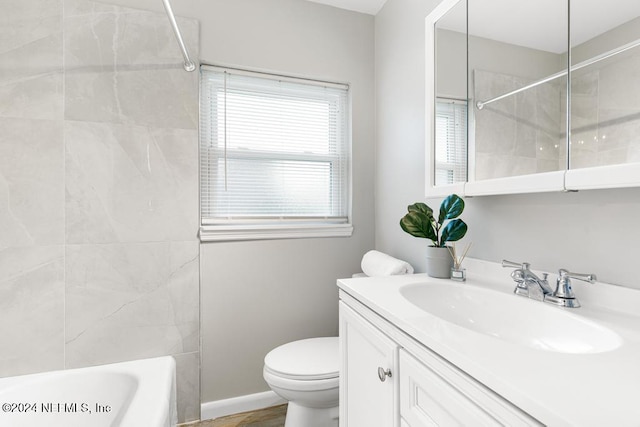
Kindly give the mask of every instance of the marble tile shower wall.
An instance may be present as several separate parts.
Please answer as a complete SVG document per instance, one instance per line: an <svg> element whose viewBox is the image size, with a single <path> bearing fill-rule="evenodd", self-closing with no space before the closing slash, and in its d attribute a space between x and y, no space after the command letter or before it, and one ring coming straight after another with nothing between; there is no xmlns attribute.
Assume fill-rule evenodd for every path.
<svg viewBox="0 0 640 427"><path fill-rule="evenodd" d="M197 73L185 73L181 67L181 57L165 15L83 0L0 0L0 141L0 333L2 337L0 377L174 354L178 365L179 411L181 422L199 418L199 267L198 220ZM190 49L197 58L199 31L196 20L178 20Z"/></svg>
<svg viewBox="0 0 640 427"><path fill-rule="evenodd" d="M563 134L561 130L561 94L562 84L560 80L542 85L496 102L481 109L474 108L473 124L475 131L476 179L487 179L554 171L564 169L560 161ZM475 69L473 79L475 100L485 100L498 96L529 84L532 81L519 77Z"/></svg>

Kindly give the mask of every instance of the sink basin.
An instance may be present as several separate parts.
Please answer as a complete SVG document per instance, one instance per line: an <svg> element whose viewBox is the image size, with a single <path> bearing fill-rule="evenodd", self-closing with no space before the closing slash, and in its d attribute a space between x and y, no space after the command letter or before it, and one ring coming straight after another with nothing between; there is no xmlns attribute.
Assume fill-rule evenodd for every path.
<svg viewBox="0 0 640 427"><path fill-rule="evenodd" d="M613 331L581 316L540 302L531 300L511 294L454 283L423 283L403 286L400 290L401 295L408 301L422 310L449 322L472 331L536 349L564 353L584 354L610 351L620 346L622 342L621 337Z"/></svg>

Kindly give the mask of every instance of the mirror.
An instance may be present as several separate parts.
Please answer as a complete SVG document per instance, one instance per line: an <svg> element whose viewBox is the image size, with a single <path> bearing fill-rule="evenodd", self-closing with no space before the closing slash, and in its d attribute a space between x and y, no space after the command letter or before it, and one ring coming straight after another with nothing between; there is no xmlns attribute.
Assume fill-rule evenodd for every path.
<svg viewBox="0 0 640 427"><path fill-rule="evenodd" d="M435 23L435 99L434 110L435 114L434 141L435 148L434 165L434 180L436 186L449 185L467 181L467 147L468 121L467 112L468 108L467 81L467 7L465 1L460 1Z"/></svg>
<svg viewBox="0 0 640 427"><path fill-rule="evenodd" d="M640 162L640 3L636 0L617 0L610 2L587 0L572 0L571 5L571 104L570 169L578 169Z"/></svg>
<svg viewBox="0 0 640 427"><path fill-rule="evenodd" d="M566 151L566 103L568 32L567 3L554 0L541 0L537 2L506 0L465 0L452 3L434 22L434 40L435 48L434 93L434 187L468 181L473 182L565 170L567 162Z"/></svg>
<svg viewBox="0 0 640 427"><path fill-rule="evenodd" d="M472 105L470 140L474 139L475 180L482 180L564 170L566 163L565 141L566 137L566 100L568 34L567 3L556 0L521 1L507 0L469 0L468 12L469 16L469 67L468 71L470 94Z"/></svg>
<svg viewBox="0 0 640 427"><path fill-rule="evenodd" d="M428 153L427 195L442 195L453 191L468 195L499 194L640 186L640 136L640 3L635 0L617 0L610 2L595 0L571 0L571 34L569 38L569 1L545 0L530 2L518 0L443 0L427 18L427 108L430 143ZM451 154L463 152L465 147L468 153L466 161ZM466 82L462 82L460 72L466 62ZM466 125L466 132L459 131Z"/></svg>

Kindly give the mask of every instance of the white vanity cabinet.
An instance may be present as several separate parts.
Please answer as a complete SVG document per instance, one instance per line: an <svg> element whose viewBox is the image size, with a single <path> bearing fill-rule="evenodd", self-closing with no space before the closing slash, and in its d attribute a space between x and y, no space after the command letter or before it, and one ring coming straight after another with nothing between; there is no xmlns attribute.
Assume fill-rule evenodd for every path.
<svg viewBox="0 0 640 427"><path fill-rule="evenodd" d="M340 427L383 427L466 426L538 426L542 424L425 347L341 290L340 315L341 374L340 393ZM390 376L378 376L379 367L390 371Z"/></svg>
<svg viewBox="0 0 640 427"><path fill-rule="evenodd" d="M340 427L352 426L381 426L398 427L397 411L398 391L397 363L399 346L392 340L342 302L339 307L340 323L341 370L340 375Z"/></svg>

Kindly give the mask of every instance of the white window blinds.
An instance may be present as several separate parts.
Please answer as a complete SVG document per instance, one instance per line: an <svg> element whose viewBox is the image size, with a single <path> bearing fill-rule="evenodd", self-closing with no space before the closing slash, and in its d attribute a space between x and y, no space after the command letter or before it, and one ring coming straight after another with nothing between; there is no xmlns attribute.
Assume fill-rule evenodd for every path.
<svg viewBox="0 0 640 427"><path fill-rule="evenodd" d="M296 225L314 223L348 223L349 195L349 163L350 145L348 87L344 85L320 82L207 66L201 66L200 133L201 157L201 226L276 224Z"/></svg>
<svg viewBox="0 0 640 427"><path fill-rule="evenodd" d="M467 102L450 99L438 98L436 102L436 113L435 118L436 134L436 172L435 181L436 185L452 184L458 182L463 182L467 180Z"/></svg>

